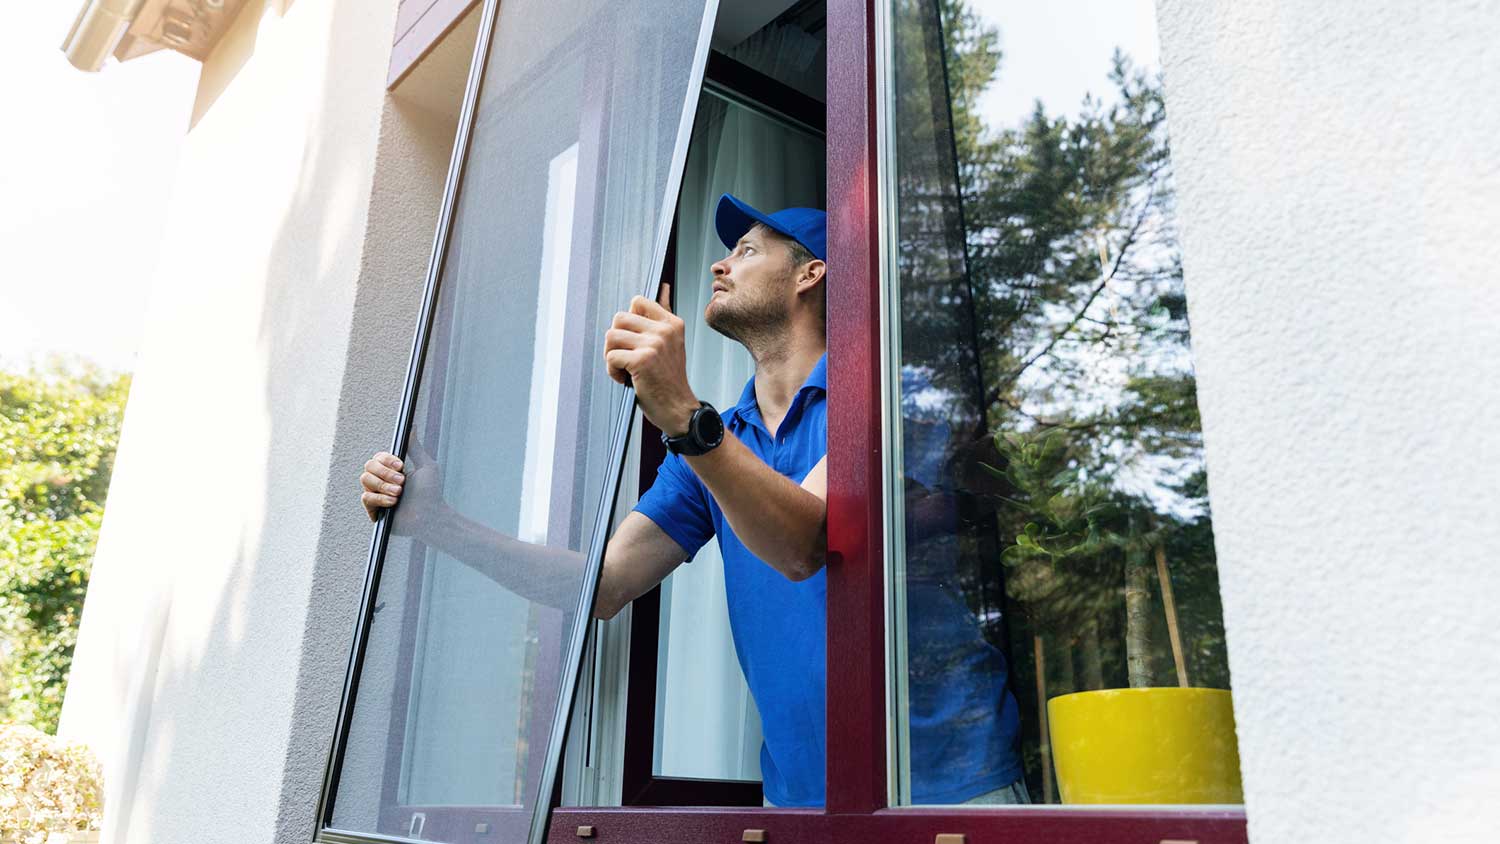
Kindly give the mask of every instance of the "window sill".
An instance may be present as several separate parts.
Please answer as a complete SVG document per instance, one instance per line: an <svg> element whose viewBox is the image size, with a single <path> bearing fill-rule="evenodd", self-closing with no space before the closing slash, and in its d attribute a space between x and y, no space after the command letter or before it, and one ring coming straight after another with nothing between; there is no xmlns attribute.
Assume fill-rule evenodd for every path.
<svg viewBox="0 0 1500 844"><path fill-rule="evenodd" d="M1137 809L1109 807L1095 809L1037 806L969 808L930 807L886 809L863 815L836 815L814 809L604 808L562 808L554 810L548 840L550 844L579 843L578 827L593 827L595 839L616 844L674 844L704 841L740 841L747 830L763 830L766 841L827 842L899 840L932 841L940 834L968 836L970 841L1085 842L1096 844L1136 844L1165 841L1200 844L1247 844L1245 813L1242 808L1218 807L1209 809L1148 807Z"/></svg>

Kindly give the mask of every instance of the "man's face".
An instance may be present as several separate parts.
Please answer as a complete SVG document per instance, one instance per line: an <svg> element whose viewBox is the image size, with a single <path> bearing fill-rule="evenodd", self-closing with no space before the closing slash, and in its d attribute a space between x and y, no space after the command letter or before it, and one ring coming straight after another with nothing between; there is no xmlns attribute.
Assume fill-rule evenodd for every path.
<svg viewBox="0 0 1500 844"><path fill-rule="evenodd" d="M712 293L704 312L705 322L719 333L742 342L754 336L773 333L788 322L796 300L797 265L793 263L788 245L780 236L757 224L740 239L729 255L712 265Z"/></svg>

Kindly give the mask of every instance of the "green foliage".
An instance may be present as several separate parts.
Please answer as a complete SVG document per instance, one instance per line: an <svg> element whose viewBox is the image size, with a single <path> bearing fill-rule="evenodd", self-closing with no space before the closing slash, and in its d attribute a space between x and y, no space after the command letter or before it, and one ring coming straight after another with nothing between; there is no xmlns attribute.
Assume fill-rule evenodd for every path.
<svg viewBox="0 0 1500 844"><path fill-rule="evenodd" d="M55 363L25 372L0 372L0 690L0 717L26 723L50 732L56 728L107 492L130 377L104 372L90 366Z"/></svg>
<svg viewBox="0 0 1500 844"><path fill-rule="evenodd" d="M1035 435L1002 432L996 435L996 449L1004 458L1004 468L985 467L993 474L1006 480L1014 492L1006 499L1015 513L1026 515L1024 525L1002 554L1002 561L1011 566L1037 559L1050 563L1069 560L1082 555L1098 554L1121 545L1120 536L1102 528L1111 511L1107 488L1081 480L1074 451L1065 430L1050 429Z"/></svg>
<svg viewBox="0 0 1500 844"><path fill-rule="evenodd" d="M969 9L963 0L942 0L941 14L946 53L946 74L956 151L959 162L978 164L986 151L982 147L985 124L979 110L979 97L999 72L1003 58L999 43L999 32L985 24L981 17Z"/></svg>

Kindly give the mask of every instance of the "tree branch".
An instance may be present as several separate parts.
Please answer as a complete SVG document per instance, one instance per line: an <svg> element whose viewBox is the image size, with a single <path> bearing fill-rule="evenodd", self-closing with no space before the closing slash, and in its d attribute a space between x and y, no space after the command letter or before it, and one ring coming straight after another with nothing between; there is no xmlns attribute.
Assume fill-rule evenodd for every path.
<svg viewBox="0 0 1500 844"><path fill-rule="evenodd" d="M1155 194L1154 185L1142 205L1109 270L1093 288L1082 305L1066 325L1052 336L1043 348L1028 358L999 381L990 392L986 403L991 404L998 400L1005 389L1015 382L1024 372L1054 349L1058 342L1075 328L1098 297L1114 278L1120 269L1148 215Z"/></svg>

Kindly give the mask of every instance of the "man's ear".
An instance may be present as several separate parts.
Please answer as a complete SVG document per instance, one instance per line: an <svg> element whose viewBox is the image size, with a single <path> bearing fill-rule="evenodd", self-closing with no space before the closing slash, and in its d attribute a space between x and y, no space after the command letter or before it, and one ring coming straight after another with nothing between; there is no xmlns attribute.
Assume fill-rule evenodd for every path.
<svg viewBox="0 0 1500 844"><path fill-rule="evenodd" d="M822 282L826 274L826 263L818 258L803 264L796 279L797 291L800 294L809 290Z"/></svg>

